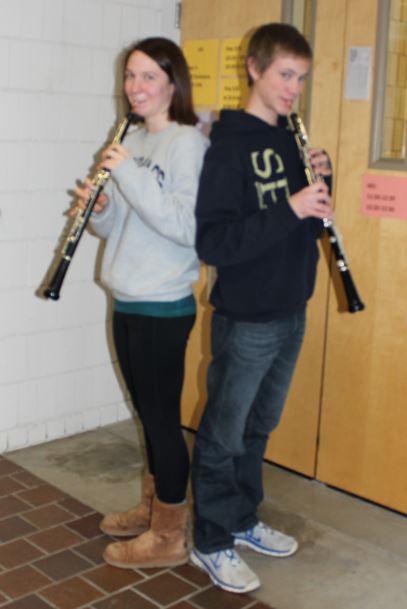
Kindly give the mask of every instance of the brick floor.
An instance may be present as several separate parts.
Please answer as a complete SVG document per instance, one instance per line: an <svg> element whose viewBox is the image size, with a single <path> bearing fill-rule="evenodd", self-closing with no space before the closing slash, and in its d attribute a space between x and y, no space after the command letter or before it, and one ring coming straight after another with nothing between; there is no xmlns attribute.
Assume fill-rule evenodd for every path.
<svg viewBox="0 0 407 609"><path fill-rule="evenodd" d="M229 594L213 586L205 573L188 564L172 569L142 569L135 571L117 569L104 563L102 553L110 538L100 532L98 525L101 518L100 514L0 455L0 609L249 609L273 609L248 595Z"/></svg>

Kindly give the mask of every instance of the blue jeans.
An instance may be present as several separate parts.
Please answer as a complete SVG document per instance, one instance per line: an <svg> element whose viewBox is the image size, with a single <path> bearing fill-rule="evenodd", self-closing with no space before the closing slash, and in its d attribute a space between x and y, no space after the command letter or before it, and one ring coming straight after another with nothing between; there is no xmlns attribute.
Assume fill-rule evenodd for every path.
<svg viewBox="0 0 407 609"><path fill-rule="evenodd" d="M194 531L195 545L200 552L207 553L232 548L234 544L233 532L244 531L254 526L258 522L256 514L258 505L263 500L262 473L262 462L269 434L278 424L300 350L305 330L305 311L288 317L264 323L237 322L214 313L212 323L212 359L208 372L208 401L196 437L192 465L192 485L194 496L195 524Z"/></svg>

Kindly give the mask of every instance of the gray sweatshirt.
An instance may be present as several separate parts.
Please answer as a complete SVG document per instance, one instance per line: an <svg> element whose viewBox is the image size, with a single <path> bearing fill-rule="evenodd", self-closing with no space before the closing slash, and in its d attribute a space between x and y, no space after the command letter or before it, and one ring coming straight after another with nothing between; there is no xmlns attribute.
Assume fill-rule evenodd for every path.
<svg viewBox="0 0 407 609"><path fill-rule="evenodd" d="M125 138L123 144L131 156L113 170L104 192L108 197L108 203L101 214L92 214L92 224L97 234L107 240L102 267L102 282L112 290L114 298L123 301L138 301L171 302L192 294L191 284L198 278L199 262L194 248L196 227L195 222L195 207L199 176L207 143L206 139L197 128L173 123L158 133L150 133L142 126L132 129Z"/></svg>

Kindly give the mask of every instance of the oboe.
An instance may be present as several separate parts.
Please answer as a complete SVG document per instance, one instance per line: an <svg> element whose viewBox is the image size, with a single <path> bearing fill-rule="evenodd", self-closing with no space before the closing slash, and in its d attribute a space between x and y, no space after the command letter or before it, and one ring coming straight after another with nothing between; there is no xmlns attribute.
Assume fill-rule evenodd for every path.
<svg viewBox="0 0 407 609"><path fill-rule="evenodd" d="M346 256L341 243L340 236L333 221L328 218L323 218L323 224L329 238L330 243L336 260L336 263L346 296L349 313L353 313L363 310L365 307L359 296L351 274ZM307 180L310 185L324 178L315 173L311 165L307 132L300 117L295 113L288 115L288 123L291 130L293 131L304 167Z"/></svg>
<svg viewBox="0 0 407 609"><path fill-rule="evenodd" d="M88 222L96 202L110 176L110 170L103 168L96 173L92 180L92 189L84 208L78 208L78 209L58 257L59 261L55 270L48 284L43 291L43 295L47 298L58 300L63 282L76 249ZM138 119L137 115L130 113L120 122L111 144L122 142L130 125Z"/></svg>

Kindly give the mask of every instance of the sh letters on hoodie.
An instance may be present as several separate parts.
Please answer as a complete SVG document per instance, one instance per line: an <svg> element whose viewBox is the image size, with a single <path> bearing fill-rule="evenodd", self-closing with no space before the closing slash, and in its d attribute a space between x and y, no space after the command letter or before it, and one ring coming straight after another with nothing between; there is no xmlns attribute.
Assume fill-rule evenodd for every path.
<svg viewBox="0 0 407 609"><path fill-rule="evenodd" d="M280 193L286 200L290 195L287 178L285 177L284 166L281 156L272 149L268 148L260 152L258 151L251 153L251 159L252 165L255 175L262 179L262 181L255 181L255 185L257 192L260 210L268 207L269 200L276 205Z"/></svg>

